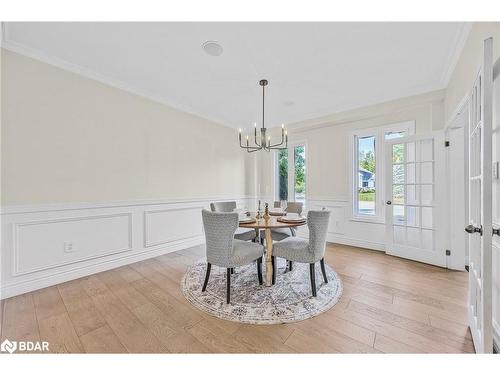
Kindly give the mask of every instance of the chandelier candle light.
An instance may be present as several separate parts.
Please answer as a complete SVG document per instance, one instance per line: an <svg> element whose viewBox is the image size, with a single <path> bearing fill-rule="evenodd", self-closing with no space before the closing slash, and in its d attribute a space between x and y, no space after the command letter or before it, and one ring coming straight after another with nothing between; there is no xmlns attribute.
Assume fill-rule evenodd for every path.
<svg viewBox="0 0 500 375"><path fill-rule="evenodd" d="M246 135L246 145L242 145L242 131L240 127L239 132L239 137L240 147L246 149L249 153L261 150L264 150L268 152L272 150L282 150L287 149L287 143L288 139L287 132L284 127L284 124L282 124L281 131L281 142L276 144L271 144L271 136L266 136L267 130L265 127L265 118L264 114L265 106L265 87L268 83L268 81L264 79L259 81L259 85L262 86L262 126L260 130L260 139L258 139L257 134L257 123L254 124L254 140L255 146L249 144L249 137L250 136Z"/></svg>

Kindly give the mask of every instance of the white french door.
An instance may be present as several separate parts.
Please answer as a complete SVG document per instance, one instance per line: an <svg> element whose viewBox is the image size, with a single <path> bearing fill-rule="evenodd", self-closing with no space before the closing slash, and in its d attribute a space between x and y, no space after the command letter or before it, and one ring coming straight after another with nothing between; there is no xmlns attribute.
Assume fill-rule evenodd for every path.
<svg viewBox="0 0 500 375"><path fill-rule="evenodd" d="M387 254L393 255L440 266L446 267L446 253L443 221L444 207L445 172L444 167L444 141L443 132L434 132L427 135L417 135L394 139L387 141L386 156L386 250Z"/></svg>
<svg viewBox="0 0 500 375"><path fill-rule="evenodd" d="M492 336L492 112L492 86L493 82L492 63L492 38L484 40L483 61L480 71L475 80L470 97L469 142L469 205L468 224L465 229L468 233L469 269L468 319L476 352L481 353L490 353L493 347Z"/></svg>

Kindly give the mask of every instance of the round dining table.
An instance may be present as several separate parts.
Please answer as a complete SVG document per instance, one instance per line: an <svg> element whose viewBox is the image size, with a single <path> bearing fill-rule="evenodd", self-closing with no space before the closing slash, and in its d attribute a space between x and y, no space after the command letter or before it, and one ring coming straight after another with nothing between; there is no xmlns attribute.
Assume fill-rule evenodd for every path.
<svg viewBox="0 0 500 375"><path fill-rule="evenodd" d="M273 269L272 264L272 253L273 249L272 230L280 228L295 228L306 224L306 218L302 221L292 222L287 222L279 221L278 218L280 216L271 216L265 220L264 218L256 219L252 222L240 222L239 225L242 228L250 228L255 229L259 239L260 237L260 230L265 229L266 252L266 286L268 287L272 286Z"/></svg>

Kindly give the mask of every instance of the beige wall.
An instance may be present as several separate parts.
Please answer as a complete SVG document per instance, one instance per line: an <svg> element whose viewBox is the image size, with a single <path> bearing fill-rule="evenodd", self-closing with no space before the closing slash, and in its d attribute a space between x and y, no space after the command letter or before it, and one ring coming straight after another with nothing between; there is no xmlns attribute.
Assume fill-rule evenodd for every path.
<svg viewBox="0 0 500 375"><path fill-rule="evenodd" d="M349 135L353 130L380 126L413 120L416 122L416 133L423 133L443 128L444 124L443 109L443 98L444 92L441 90L425 94L397 100L346 112L294 125L289 130L289 142L302 141L307 142L307 199L333 199L346 200L350 199L349 184L350 178L349 153ZM269 196L274 195L273 178L273 154L261 155L258 177L262 195Z"/></svg>
<svg viewBox="0 0 500 375"><path fill-rule="evenodd" d="M2 50L2 153L2 205L77 202L93 202L150 199L182 199L224 196L241 196L245 194L245 154L237 147L237 131L223 126L58 68L8 51Z"/></svg>

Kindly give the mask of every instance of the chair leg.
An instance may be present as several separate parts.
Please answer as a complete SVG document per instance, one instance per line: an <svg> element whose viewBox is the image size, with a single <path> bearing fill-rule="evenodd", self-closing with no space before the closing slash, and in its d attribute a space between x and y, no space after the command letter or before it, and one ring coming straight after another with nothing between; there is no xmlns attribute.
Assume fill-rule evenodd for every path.
<svg viewBox="0 0 500 375"><path fill-rule="evenodd" d="M205 292L209 278L211 269L211 265L212 264L208 263L207 264L206 274L204 282L202 289L202 292Z"/></svg>
<svg viewBox="0 0 500 375"><path fill-rule="evenodd" d="M293 269L292 265L292 261L289 261L289 271L292 271L292 267Z"/></svg>
<svg viewBox="0 0 500 375"><path fill-rule="evenodd" d="M227 273L226 277L227 281L227 296L226 301L227 299L227 304L231 303L230 302L230 293L231 275L231 268L227 268Z"/></svg>
<svg viewBox="0 0 500 375"><path fill-rule="evenodd" d="M234 268L231 268L231 274L234 274Z"/></svg>
<svg viewBox="0 0 500 375"><path fill-rule="evenodd" d="M326 274L325 266L324 262L324 258L322 258L320 262L322 274L323 274L323 278L325 283L328 283L328 280Z"/></svg>
<svg viewBox="0 0 500 375"><path fill-rule="evenodd" d="M259 285L261 285L263 284L262 269L262 257L259 257L257 260L257 267L258 277Z"/></svg>
<svg viewBox="0 0 500 375"><path fill-rule="evenodd" d="M273 275L272 276L272 285L275 285L276 279L276 259L273 255L271 258L272 264Z"/></svg>
<svg viewBox="0 0 500 375"><path fill-rule="evenodd" d="M310 265L310 274L312 293L313 297L315 297L317 296L316 291L315 272L315 265L316 264L312 263Z"/></svg>

